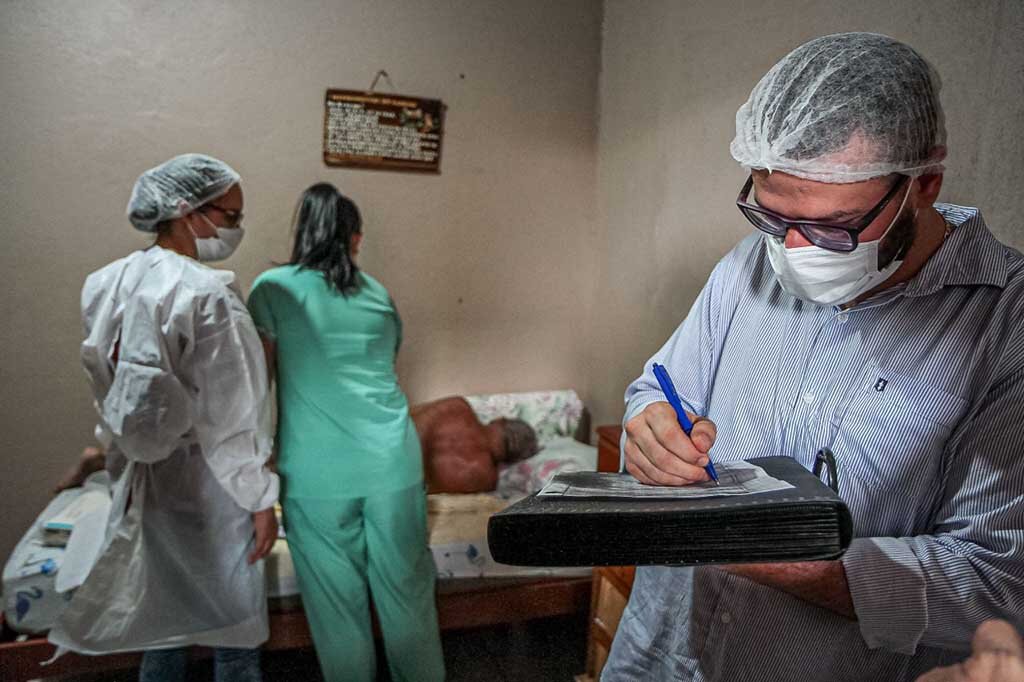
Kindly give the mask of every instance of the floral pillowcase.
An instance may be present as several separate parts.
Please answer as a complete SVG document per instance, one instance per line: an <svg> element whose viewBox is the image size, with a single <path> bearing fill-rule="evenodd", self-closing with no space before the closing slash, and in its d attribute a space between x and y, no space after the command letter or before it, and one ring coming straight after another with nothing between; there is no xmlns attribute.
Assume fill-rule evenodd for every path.
<svg viewBox="0 0 1024 682"><path fill-rule="evenodd" d="M543 446L554 438L563 437L572 437L579 425L583 410L583 403L573 389L545 391L467 396L466 399L482 422L487 423L498 418L516 418L521 419L532 425L537 433L539 444Z"/></svg>

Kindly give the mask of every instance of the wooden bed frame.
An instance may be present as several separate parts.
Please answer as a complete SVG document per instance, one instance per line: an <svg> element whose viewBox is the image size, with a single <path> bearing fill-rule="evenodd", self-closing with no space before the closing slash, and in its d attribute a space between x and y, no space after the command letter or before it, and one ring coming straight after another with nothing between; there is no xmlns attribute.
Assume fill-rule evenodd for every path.
<svg viewBox="0 0 1024 682"><path fill-rule="evenodd" d="M591 577L583 576L567 578L543 578L439 579L437 602L440 628L444 631L507 624L538 618L587 612L591 595ZM55 648L42 636L34 636L20 642L14 640L18 636L7 628L0 614L0 680L7 682L24 682L35 678L131 669L139 665L141 654L137 653L91 657L68 653L50 666L40 667L41 663L52 657ZM296 598L270 599L270 638L263 648L269 652L312 647L312 639L300 601ZM194 655L199 658L210 654L207 650L196 648Z"/></svg>
<svg viewBox="0 0 1024 682"><path fill-rule="evenodd" d="M590 608L592 581L590 575L559 578L439 578L437 584L437 606L440 629L446 631L509 624L533 619L587 612ZM41 635L16 642L18 636L6 626L0 613L0 682L22 682L41 677L55 677L131 669L139 666L141 653L117 654L97 657L67 654L45 669L39 665L52 657L55 648ZM270 599L270 637L263 649L269 652L313 647L311 636L299 598ZM589 444L589 417L585 411L575 438ZM194 657L209 656L209 650L194 647Z"/></svg>

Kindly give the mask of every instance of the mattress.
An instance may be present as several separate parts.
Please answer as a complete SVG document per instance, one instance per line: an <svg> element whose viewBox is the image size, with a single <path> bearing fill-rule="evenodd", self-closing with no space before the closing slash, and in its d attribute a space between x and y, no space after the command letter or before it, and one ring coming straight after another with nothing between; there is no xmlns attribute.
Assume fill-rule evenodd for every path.
<svg viewBox="0 0 1024 682"><path fill-rule="evenodd" d="M573 440L583 412L583 404L574 390L564 390L467 396L467 400L483 424L500 417L524 419L534 427L543 450L530 458L500 469L497 489L494 493L427 495L429 543L439 578L538 577L554 576L565 577L588 575L591 569L575 567L567 568L520 567L495 562L488 551L487 524L490 516L523 497L540 489L557 473L596 469L597 448ZM270 597L287 597L299 594L293 564L283 533L265 562Z"/></svg>
<svg viewBox="0 0 1024 682"><path fill-rule="evenodd" d="M280 537L275 543L270 554L265 558L265 572L268 596L272 598L290 597L299 594L298 586L294 567L286 539Z"/></svg>
<svg viewBox="0 0 1024 682"><path fill-rule="evenodd" d="M490 517L521 497L504 498L501 493L488 494L442 494L428 495L428 530L430 547L439 578L531 577L588 575L591 569L575 567L569 568L521 567L498 563L491 556L487 541L487 525Z"/></svg>
<svg viewBox="0 0 1024 682"><path fill-rule="evenodd" d="M542 567L521 567L498 563L491 557L487 541L487 524L491 515L523 497L522 494L506 497L499 492L486 494L436 494L427 496L428 524L428 540L439 579L505 577L568 577L589 575L592 569L585 567L554 568ZM275 598L291 597L299 593L294 567L285 537L280 537L266 559L265 570L269 596Z"/></svg>

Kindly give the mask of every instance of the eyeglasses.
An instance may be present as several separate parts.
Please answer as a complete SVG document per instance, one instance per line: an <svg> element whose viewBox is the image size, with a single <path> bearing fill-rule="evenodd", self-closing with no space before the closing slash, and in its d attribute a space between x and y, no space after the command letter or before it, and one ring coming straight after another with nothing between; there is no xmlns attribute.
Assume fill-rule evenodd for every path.
<svg viewBox="0 0 1024 682"><path fill-rule="evenodd" d="M758 205L746 202L753 185L752 174L743 187L736 202L739 209L750 223L760 230L773 236L784 238L790 229L797 229L808 241L817 246L831 251L846 252L853 251L858 245L859 233L868 227L899 191L912 178L903 175L879 202L855 224L842 225L814 220L792 220Z"/></svg>
<svg viewBox="0 0 1024 682"><path fill-rule="evenodd" d="M242 212L224 208L215 204L207 204L198 209L204 213L210 209L216 210L223 214L227 222L226 227L236 228L241 222L244 216Z"/></svg>

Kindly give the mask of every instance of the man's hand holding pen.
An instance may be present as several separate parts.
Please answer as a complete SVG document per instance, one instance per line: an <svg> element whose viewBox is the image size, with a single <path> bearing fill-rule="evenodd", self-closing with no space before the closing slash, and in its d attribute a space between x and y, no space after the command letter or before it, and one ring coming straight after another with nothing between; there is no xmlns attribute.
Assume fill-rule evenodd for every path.
<svg viewBox="0 0 1024 682"><path fill-rule="evenodd" d="M642 483L650 485L686 485L708 481L710 477L704 468L709 462L708 452L714 443L717 435L715 425L711 420L691 414L690 419L694 427L688 437L680 425L673 407L667 402L653 402L625 424L626 439L624 449L626 470Z"/></svg>

